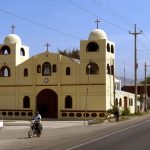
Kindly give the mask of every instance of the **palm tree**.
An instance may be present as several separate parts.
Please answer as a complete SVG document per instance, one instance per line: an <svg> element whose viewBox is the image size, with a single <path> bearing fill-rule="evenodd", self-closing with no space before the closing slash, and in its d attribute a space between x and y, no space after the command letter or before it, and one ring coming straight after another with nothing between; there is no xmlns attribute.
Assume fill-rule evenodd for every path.
<svg viewBox="0 0 150 150"><path fill-rule="evenodd" d="M58 53L60 54L71 58L80 59L79 51L80 50L76 49L73 48L72 50L68 50L66 49L62 50L58 49Z"/></svg>

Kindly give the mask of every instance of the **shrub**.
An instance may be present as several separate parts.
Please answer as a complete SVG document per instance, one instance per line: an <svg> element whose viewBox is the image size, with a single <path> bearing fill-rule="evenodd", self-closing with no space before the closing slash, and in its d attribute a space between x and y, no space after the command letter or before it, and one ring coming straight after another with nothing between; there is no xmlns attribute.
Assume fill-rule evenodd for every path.
<svg viewBox="0 0 150 150"><path fill-rule="evenodd" d="M130 109L128 108L124 108L124 109L121 114L123 116L129 116L130 114Z"/></svg>
<svg viewBox="0 0 150 150"><path fill-rule="evenodd" d="M112 109L108 109L107 112L109 114L114 114L114 110Z"/></svg>

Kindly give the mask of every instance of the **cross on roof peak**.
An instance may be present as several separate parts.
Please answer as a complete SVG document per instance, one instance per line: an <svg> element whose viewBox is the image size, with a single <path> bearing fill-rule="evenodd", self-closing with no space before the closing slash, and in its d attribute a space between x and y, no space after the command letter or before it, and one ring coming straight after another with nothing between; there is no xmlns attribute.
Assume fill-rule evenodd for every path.
<svg viewBox="0 0 150 150"><path fill-rule="evenodd" d="M47 42L45 46L48 48L46 50L48 51L49 46L52 46L48 43Z"/></svg>
<svg viewBox="0 0 150 150"><path fill-rule="evenodd" d="M14 29L16 28L15 25L13 25L11 26L12 30L12 34L14 34Z"/></svg>
<svg viewBox="0 0 150 150"><path fill-rule="evenodd" d="M98 26L100 22L99 18L98 20L97 18L95 22L97 24L97 28L98 30Z"/></svg>

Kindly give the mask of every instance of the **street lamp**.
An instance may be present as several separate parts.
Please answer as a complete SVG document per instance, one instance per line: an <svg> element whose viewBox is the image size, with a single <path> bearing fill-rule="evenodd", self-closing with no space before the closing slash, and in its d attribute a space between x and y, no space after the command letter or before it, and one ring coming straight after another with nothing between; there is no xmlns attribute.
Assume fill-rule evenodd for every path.
<svg viewBox="0 0 150 150"><path fill-rule="evenodd" d="M88 64L88 72L87 70L88 74L88 83L87 88L86 99L85 108L84 121L84 127L86 125L86 121L87 107L87 102L88 98L87 100L88 96L89 84L90 75L91 71L91 64Z"/></svg>

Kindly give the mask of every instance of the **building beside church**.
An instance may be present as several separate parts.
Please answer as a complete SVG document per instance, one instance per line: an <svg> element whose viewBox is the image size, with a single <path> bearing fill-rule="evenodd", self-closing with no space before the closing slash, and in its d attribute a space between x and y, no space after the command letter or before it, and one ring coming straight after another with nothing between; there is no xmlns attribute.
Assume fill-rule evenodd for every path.
<svg viewBox="0 0 150 150"><path fill-rule="evenodd" d="M80 60L69 58L60 54L47 51L36 55L32 57L29 57L29 47L22 44L21 38L15 34L10 34L4 38L4 42L0 46L0 111L5 118L30 118L37 109L39 111L43 118L72 119L83 119L86 113L86 118L96 118L103 117L105 112L112 107L115 103L122 109L129 106L134 113L134 94L121 92L117 88L117 92L115 92L114 87L115 53L115 45L112 41L108 40L106 33L100 29L94 29L89 35L88 40L80 40Z"/></svg>
<svg viewBox="0 0 150 150"><path fill-rule="evenodd" d="M146 88L144 84L137 84L137 93L139 97L139 103L140 101L139 109L140 111L144 111L148 109L150 109L150 85L148 84L147 83ZM126 85L121 88L123 90L121 91L125 91L128 92L133 93L135 92L135 88L134 87L136 86L132 85ZM144 90L148 89L147 90L147 91ZM146 99L145 97L146 95Z"/></svg>

